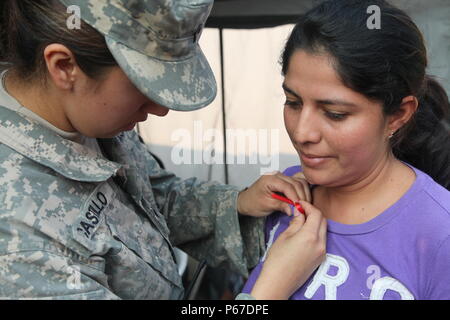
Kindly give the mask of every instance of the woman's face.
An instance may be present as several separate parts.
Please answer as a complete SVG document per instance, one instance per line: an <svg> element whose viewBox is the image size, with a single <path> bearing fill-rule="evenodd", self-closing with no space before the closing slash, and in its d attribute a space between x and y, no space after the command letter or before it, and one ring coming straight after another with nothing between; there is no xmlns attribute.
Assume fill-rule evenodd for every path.
<svg viewBox="0 0 450 320"><path fill-rule="evenodd" d="M89 137L104 138L114 137L121 132L132 130L138 122L145 121L150 113L159 116L164 116L169 112L168 108L159 105L150 100L137 89L119 67L112 67L101 80L94 80L86 76L81 78L74 90L73 98L65 103L65 113L71 124L75 130Z"/></svg>
<svg viewBox="0 0 450 320"><path fill-rule="evenodd" d="M355 183L363 179L388 155L388 142L385 137L387 132L386 123L383 117L381 104L369 100L362 95L344 86L338 77L331 63L331 59L325 55L313 55L299 49L292 55L283 86L287 100L284 109L284 118L287 131L294 146L299 154L305 175L310 183L332 187ZM306 155L320 158L312 159Z"/></svg>

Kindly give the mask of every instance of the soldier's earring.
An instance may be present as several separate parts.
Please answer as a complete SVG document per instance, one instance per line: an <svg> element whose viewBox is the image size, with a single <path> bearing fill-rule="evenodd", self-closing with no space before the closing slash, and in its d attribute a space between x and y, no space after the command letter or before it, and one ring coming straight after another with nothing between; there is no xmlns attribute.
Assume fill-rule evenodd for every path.
<svg viewBox="0 0 450 320"><path fill-rule="evenodd" d="M388 138L389 139L391 139L395 133L395 131L391 132L391 133Z"/></svg>

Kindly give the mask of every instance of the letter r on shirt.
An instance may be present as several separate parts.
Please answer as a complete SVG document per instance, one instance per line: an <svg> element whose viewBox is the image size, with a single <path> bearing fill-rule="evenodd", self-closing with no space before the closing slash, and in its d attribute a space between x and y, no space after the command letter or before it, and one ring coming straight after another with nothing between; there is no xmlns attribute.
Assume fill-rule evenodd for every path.
<svg viewBox="0 0 450 320"><path fill-rule="evenodd" d="M337 287L344 283L347 279L349 274L350 269L348 263L345 258L336 255L326 254L326 259L321 265L315 275L313 280L307 288L305 295L306 298L311 299L319 288L323 285L325 286L325 300L336 300L337 296ZM332 276L328 272L332 266L336 267L338 270L336 274Z"/></svg>

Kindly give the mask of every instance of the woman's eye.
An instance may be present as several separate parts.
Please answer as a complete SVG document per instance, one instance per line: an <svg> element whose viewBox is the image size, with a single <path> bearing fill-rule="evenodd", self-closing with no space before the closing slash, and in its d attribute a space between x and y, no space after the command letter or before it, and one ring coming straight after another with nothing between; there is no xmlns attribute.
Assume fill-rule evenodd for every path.
<svg viewBox="0 0 450 320"><path fill-rule="evenodd" d="M330 112L326 112L327 117L331 118L330 119L338 121L341 120L346 119L344 118L348 115L347 114L343 114Z"/></svg>

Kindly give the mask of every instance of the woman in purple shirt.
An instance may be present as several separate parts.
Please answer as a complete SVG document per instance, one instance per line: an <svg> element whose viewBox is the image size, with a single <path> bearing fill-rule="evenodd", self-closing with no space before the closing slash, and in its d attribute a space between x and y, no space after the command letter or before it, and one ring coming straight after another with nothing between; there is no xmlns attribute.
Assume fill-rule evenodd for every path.
<svg viewBox="0 0 450 320"><path fill-rule="evenodd" d="M445 91L438 82L426 74L427 54L422 35L414 23L404 12L382 0L339 0L324 2L302 17L291 34L282 56L283 87L286 97L284 112L285 125L291 140L300 157L301 166L288 168L284 173L289 176L302 172L310 184L312 200L307 209L320 211L327 220L326 259L311 276L284 296L293 299L450 299L450 166L449 101ZM266 221L266 242L269 249L289 225L292 217L275 212ZM242 292L260 297L257 279L266 268L264 256L252 273ZM285 266L290 256L279 256L280 266L278 274L272 272L274 283L295 277L295 269L286 270ZM266 291L264 298L284 298ZM271 269L274 259L270 257Z"/></svg>

